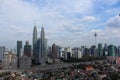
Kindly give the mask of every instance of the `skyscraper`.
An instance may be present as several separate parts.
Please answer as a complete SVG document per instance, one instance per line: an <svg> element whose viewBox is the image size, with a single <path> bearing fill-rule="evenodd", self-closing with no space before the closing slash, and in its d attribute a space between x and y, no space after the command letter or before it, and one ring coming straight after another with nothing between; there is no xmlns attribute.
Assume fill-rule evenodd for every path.
<svg viewBox="0 0 120 80"><path fill-rule="evenodd" d="M29 41L26 41L26 43L24 47L24 54L28 56L29 57L31 57L31 45L29 45Z"/></svg>
<svg viewBox="0 0 120 80"><path fill-rule="evenodd" d="M96 49L97 51L97 44L96 46L97 42L97 33L95 31L94 35L95 39L95 45L94 54L93 54L95 58L97 54Z"/></svg>
<svg viewBox="0 0 120 80"><path fill-rule="evenodd" d="M34 60L35 60L37 52L37 28L35 24L33 31L33 55L32 55Z"/></svg>
<svg viewBox="0 0 120 80"><path fill-rule="evenodd" d="M85 50L86 46L81 46L81 52L84 57L85 54Z"/></svg>
<svg viewBox="0 0 120 80"><path fill-rule="evenodd" d="M57 53L57 47L54 43L52 46L52 57L53 61L56 61L54 60L58 58Z"/></svg>
<svg viewBox="0 0 120 80"><path fill-rule="evenodd" d="M45 34L44 27L41 28L41 32L40 36L41 34L39 45L39 61L42 65L43 64L46 62L47 52L47 39L45 39Z"/></svg>
<svg viewBox="0 0 120 80"><path fill-rule="evenodd" d="M3 56L3 55L5 52L5 47L4 46L0 46L0 62L2 62Z"/></svg>
<svg viewBox="0 0 120 80"><path fill-rule="evenodd" d="M17 63L17 68L19 68L20 64L21 51L22 47L22 41L17 41L17 60L18 58Z"/></svg>
<svg viewBox="0 0 120 80"><path fill-rule="evenodd" d="M109 45L108 48L108 56L115 56L115 46L113 45Z"/></svg>
<svg viewBox="0 0 120 80"><path fill-rule="evenodd" d="M118 56L120 56L120 46L118 46Z"/></svg>
<svg viewBox="0 0 120 80"><path fill-rule="evenodd" d="M22 41L17 41L17 57L20 58L21 54L22 45Z"/></svg>
<svg viewBox="0 0 120 80"><path fill-rule="evenodd" d="M98 45L98 57L102 57L103 56L103 52L102 45L100 42Z"/></svg>
<svg viewBox="0 0 120 80"><path fill-rule="evenodd" d="M96 57L95 50L96 50L96 46L94 45L92 45L90 49L90 53L92 53L90 55L94 57Z"/></svg>
<svg viewBox="0 0 120 80"><path fill-rule="evenodd" d="M108 56L108 47L106 43L104 45L103 51L103 55L104 57Z"/></svg>
<svg viewBox="0 0 120 80"><path fill-rule="evenodd" d="M36 26L34 26L33 35L33 63L39 64L40 62L42 64L46 62L47 52L47 39L45 38L45 34L44 27L41 28L40 38L37 38L37 30Z"/></svg>

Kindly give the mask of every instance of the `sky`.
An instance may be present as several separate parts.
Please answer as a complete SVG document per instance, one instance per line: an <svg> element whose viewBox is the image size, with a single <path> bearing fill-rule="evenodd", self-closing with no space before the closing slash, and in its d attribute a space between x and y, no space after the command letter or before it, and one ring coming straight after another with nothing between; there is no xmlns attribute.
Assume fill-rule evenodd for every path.
<svg viewBox="0 0 120 80"><path fill-rule="evenodd" d="M75 47L86 46L90 46L95 44L95 39L94 35L95 31L97 34L97 38L96 36L97 43L102 43L113 44L119 47L120 43L120 15L119 17L120 11L120 0L0 0L0 46L5 46L9 48L15 48L16 46L16 41L18 40L22 40L24 46L25 42L25 41L29 41L31 45L32 43L32 38L34 25L38 26L37 27L38 33L38 37L40 37L40 33L42 25L44 26L45 32L45 36L48 40L48 45L50 46L54 43L61 46L68 46Z"/></svg>

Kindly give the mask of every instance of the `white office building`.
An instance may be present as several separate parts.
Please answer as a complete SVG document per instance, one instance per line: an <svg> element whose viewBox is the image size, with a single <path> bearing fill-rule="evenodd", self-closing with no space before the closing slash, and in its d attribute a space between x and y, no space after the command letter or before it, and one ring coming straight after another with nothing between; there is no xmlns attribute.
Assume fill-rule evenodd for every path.
<svg viewBox="0 0 120 80"><path fill-rule="evenodd" d="M72 54L73 58L77 58L78 59L82 58L82 54L79 48L73 48L72 50Z"/></svg>

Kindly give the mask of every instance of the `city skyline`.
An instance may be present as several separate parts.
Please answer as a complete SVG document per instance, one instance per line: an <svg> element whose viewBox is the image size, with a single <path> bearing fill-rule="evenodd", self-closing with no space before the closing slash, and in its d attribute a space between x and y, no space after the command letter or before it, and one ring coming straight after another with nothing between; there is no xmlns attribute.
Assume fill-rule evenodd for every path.
<svg viewBox="0 0 120 80"><path fill-rule="evenodd" d="M120 29L120 15L119 17L120 11L120 4L119 6L120 1L118 0L111 0L107 1L101 0L88 0L86 1L78 0L69 2L69 0L59 0L61 1L53 0L10 0L12 1L6 0L2 1L2 0L0 2L0 29L1 27L0 34L0 44L4 46L6 46L10 48L15 48L16 46L16 41L18 40L22 40L25 44L25 41L29 40L31 45L32 43L32 32L35 24L37 27L38 33L39 35L42 23L46 31L46 36L48 40L48 44L51 45L54 43L61 46L79 46L79 47L83 45L89 46L94 44L95 42L94 33L96 32L98 36L97 35L96 41L97 39L97 43L105 43L117 45L117 46L120 45L120 37L119 33Z"/></svg>

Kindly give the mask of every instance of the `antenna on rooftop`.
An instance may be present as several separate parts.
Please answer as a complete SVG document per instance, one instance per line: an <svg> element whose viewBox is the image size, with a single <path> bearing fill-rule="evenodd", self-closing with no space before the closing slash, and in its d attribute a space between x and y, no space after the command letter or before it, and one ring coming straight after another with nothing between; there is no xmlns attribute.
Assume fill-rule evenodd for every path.
<svg viewBox="0 0 120 80"><path fill-rule="evenodd" d="M94 35L95 39L95 48L97 47L96 42L97 33L95 31ZM94 54L94 58L96 54L96 49L95 49Z"/></svg>
<svg viewBox="0 0 120 80"><path fill-rule="evenodd" d="M97 33L95 31L94 35L95 39L95 47L96 45L96 41Z"/></svg>

